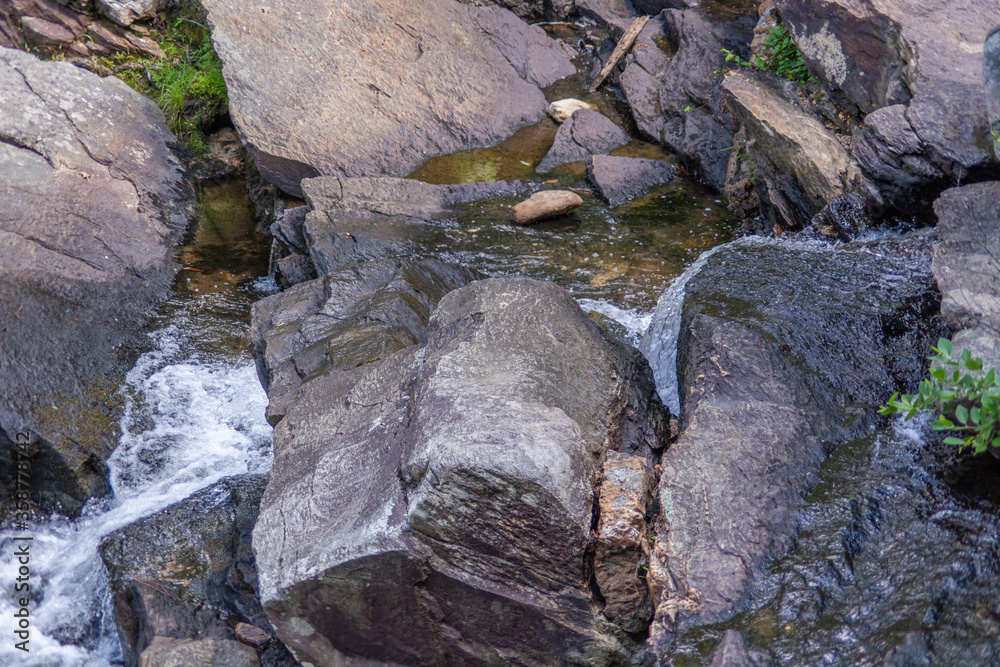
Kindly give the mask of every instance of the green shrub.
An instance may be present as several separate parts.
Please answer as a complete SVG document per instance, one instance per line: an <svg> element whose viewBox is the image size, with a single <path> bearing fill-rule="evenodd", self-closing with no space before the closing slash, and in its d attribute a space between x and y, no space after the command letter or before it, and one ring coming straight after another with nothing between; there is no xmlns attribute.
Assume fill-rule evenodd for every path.
<svg viewBox="0 0 1000 667"><path fill-rule="evenodd" d="M205 131L227 110L228 100L225 82L222 75L222 64L214 51L209 30L203 21L203 10L197 4L189 5L188 13L172 18L159 33L154 35L167 58L141 58L130 55L117 55L110 64L118 71L118 76L136 90L152 98L162 110L170 129L196 154L208 152Z"/></svg>
<svg viewBox="0 0 1000 667"><path fill-rule="evenodd" d="M794 82L803 83L816 82L815 78L809 73L800 50L796 45L785 25L778 24L771 30L766 39L762 50L754 55L750 61L741 59L738 55L727 49L722 49L726 62L731 62L738 66L752 67L773 72L782 77Z"/></svg>
<svg viewBox="0 0 1000 667"><path fill-rule="evenodd" d="M943 442L964 448L971 447L975 453L984 453L989 446L1000 447L1000 437L997 433L1000 410L1000 386L995 368L983 373L983 360L971 356L970 350L964 350L957 361L952 358L953 347L951 341L941 338L930 359L932 365L930 378L921 382L916 395L894 394L880 411L883 415L903 414L905 420L912 419L920 410L933 409L939 415L931 425L933 430L959 432L965 437L947 437Z"/></svg>

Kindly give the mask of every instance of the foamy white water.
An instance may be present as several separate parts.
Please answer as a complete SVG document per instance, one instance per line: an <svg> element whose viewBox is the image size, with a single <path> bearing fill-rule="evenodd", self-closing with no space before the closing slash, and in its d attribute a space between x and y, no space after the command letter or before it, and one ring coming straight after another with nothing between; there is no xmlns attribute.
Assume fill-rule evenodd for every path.
<svg viewBox="0 0 1000 667"><path fill-rule="evenodd" d="M244 358L234 361L198 357L180 343L182 332L174 325L152 334L157 348L143 355L126 378L126 407L121 425L123 434L119 446L108 461L114 496L90 503L81 518L73 522L57 518L25 531L0 531L0 571L6 582L13 582L17 572L14 536L32 535L30 550L31 620L29 654L16 649L13 623L17 597L24 596L6 585L0 601L0 665L90 667L121 664L121 654L112 614L106 574L97 552L101 539L111 532L181 500L224 477L237 474L266 472L271 464L271 428L264 419L267 398L258 381L253 362Z"/></svg>
<svg viewBox="0 0 1000 667"><path fill-rule="evenodd" d="M582 298L577 300L583 310L596 312L606 316L622 325L628 332L630 341L634 346L638 346L642 337L651 324L652 312L646 312L635 309L622 308L603 300L597 300Z"/></svg>

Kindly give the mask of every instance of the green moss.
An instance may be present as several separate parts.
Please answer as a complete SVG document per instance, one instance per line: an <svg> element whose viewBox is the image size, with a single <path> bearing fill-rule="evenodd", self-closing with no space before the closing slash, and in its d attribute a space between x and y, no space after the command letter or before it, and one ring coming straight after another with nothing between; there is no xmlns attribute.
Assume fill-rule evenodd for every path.
<svg viewBox="0 0 1000 667"><path fill-rule="evenodd" d="M163 22L163 27L151 35L160 45L167 57L163 58L140 57L130 54L116 54L107 63L110 68L119 70L117 76L139 92L152 98L162 110L170 129L197 155L208 151L206 132L228 110L228 96L222 73L222 64L214 50L204 11L199 3L190 3L174 16ZM127 64L128 70L120 67Z"/></svg>

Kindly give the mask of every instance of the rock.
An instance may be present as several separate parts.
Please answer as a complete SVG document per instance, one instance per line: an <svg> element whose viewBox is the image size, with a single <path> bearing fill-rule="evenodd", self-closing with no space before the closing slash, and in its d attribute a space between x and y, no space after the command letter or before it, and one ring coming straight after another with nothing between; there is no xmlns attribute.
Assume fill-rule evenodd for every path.
<svg viewBox="0 0 1000 667"><path fill-rule="evenodd" d="M267 632L262 629L248 623L238 622L235 628L235 635L237 640L259 651L264 649L272 640L272 636Z"/></svg>
<svg viewBox="0 0 1000 667"><path fill-rule="evenodd" d="M142 655L138 663L139 667L189 667L193 665L211 665L215 667L259 667L261 663L254 649L231 640L206 639L198 640L180 640L157 637Z"/></svg>
<svg viewBox="0 0 1000 667"><path fill-rule="evenodd" d="M111 533L100 544L100 555L107 572L120 639L127 664L152 665L228 664L239 665L259 664L257 653L269 643L274 633L259 603L257 571L250 538L267 478L263 474L227 478L159 512ZM286 650L278 643L267 653L267 665L294 665ZM231 655L223 660L218 651ZM215 656L201 660L202 655Z"/></svg>
<svg viewBox="0 0 1000 667"><path fill-rule="evenodd" d="M967 348L984 359L986 367L1000 368L1000 260L1000 182L993 181L946 190L934 204L941 241L934 251L933 272L942 296L941 312L954 332L953 343L957 351Z"/></svg>
<svg viewBox="0 0 1000 667"><path fill-rule="evenodd" d="M626 131L599 112L588 109L582 109L575 112L560 126L550 150L536 168L536 173L546 173L565 163L584 160L588 155L605 154L627 143L630 139Z"/></svg>
<svg viewBox="0 0 1000 667"><path fill-rule="evenodd" d="M274 425L284 416L302 382L333 369L353 368L386 357L403 348L424 342L430 314L442 296L480 277L471 270L437 260L411 260L386 258L366 261L344 266L321 278L303 283L254 303L247 338L254 350L261 382L269 396L267 419Z"/></svg>
<svg viewBox="0 0 1000 667"><path fill-rule="evenodd" d="M883 667L930 667L934 662L934 656L930 646L929 636L922 632L911 632L906 634L905 639L901 644L893 648L891 652L887 655L883 663Z"/></svg>
<svg viewBox="0 0 1000 667"><path fill-rule="evenodd" d="M649 21L636 42L647 45L626 57L626 66L620 78L621 88L640 130L652 139L663 144L678 154L691 169L720 191L724 188L729 155L726 149L732 146L735 127L723 108L721 90L715 72L724 68L723 47L749 59L749 45L756 17L750 15L733 17L725 13L726 19L715 18L712 13L689 9L666 9L657 17ZM659 48L659 43L669 46L667 54Z"/></svg>
<svg viewBox="0 0 1000 667"><path fill-rule="evenodd" d="M438 220L448 217L450 209L458 204L520 194L527 186L518 182L487 182L452 185L432 185L413 180L388 178L377 179L361 178L348 179L316 178L303 182L304 196L313 209L306 217L304 233L312 262L318 275L323 275L348 264L364 260L405 256L426 251L433 243L445 241Z"/></svg>
<svg viewBox="0 0 1000 667"><path fill-rule="evenodd" d="M76 11L54 0L12 0L0 8L0 46L21 49L25 49L26 44L43 50L51 46L64 46L70 44L84 32L89 19L87 15Z"/></svg>
<svg viewBox="0 0 1000 667"><path fill-rule="evenodd" d="M587 18L591 18L607 25L612 29L612 33L618 37L625 32L637 14L630 0L576 0L575 5L576 12Z"/></svg>
<svg viewBox="0 0 1000 667"><path fill-rule="evenodd" d="M728 107L743 126L748 140L748 149L755 173L755 187L762 212L772 225L793 229L802 228L829 202L843 193L843 182L846 178L849 156L833 134L815 117L801 110L790 101L776 78L760 73L739 71L727 74L722 85Z"/></svg>
<svg viewBox="0 0 1000 667"><path fill-rule="evenodd" d="M77 512L87 499L110 491L105 460L118 443L120 410L114 391L146 341L144 324L161 299L167 296L175 270L170 256L193 211L194 195L170 146L175 142L155 105L115 78L103 79L66 63L43 62L24 52L0 48L0 182L4 183L3 212L0 228L0 378L0 488L5 503L13 499L12 443L19 433L31 431L31 500L47 511Z"/></svg>
<svg viewBox="0 0 1000 667"><path fill-rule="evenodd" d="M619 206L645 193L654 186L672 181L678 174L673 164L658 160L597 155L586 158L587 176L602 197L612 206Z"/></svg>
<svg viewBox="0 0 1000 667"><path fill-rule="evenodd" d="M155 17L162 5L172 4L173 0L95 0L95 5L98 12L123 27L128 27L137 20Z"/></svg>
<svg viewBox="0 0 1000 667"><path fill-rule="evenodd" d="M792 547L798 527L797 514L824 458L833 448L870 432L878 407L895 391L912 390L925 373L923 357L942 330L930 270L931 243L925 233L894 241L836 248L813 242L783 242L750 237L724 245L700 261L679 281L680 291L662 300L643 342L665 404L676 402L669 389L677 373L681 403L679 439L663 454L659 493L662 506L656 528L656 545L650 564L651 585L661 592L651 633L652 642L667 651L674 632L727 618L741 610L748 593L772 560Z"/></svg>
<svg viewBox="0 0 1000 667"><path fill-rule="evenodd" d="M298 206L284 211L269 228L272 238L272 246L268 273L284 288L316 278L316 272L309 254L308 245L304 232L305 219L309 211L309 206Z"/></svg>
<svg viewBox="0 0 1000 667"><path fill-rule="evenodd" d="M459 0L464 3L477 6L496 5L506 8L525 21L545 21L565 20L573 10L574 0Z"/></svg>
<svg viewBox="0 0 1000 667"><path fill-rule="evenodd" d="M320 4L297 0L247 14L244 4L233 0L205 0L213 40L224 65L231 118L262 175L287 192L299 196L301 179L318 175L347 176L404 176L432 156L497 144L520 127L542 120L547 103L540 89L576 71L563 49L539 27L528 26L507 10L496 7L470 7L451 0L428 0L418 12L401 0L332 1ZM330 35L330 39L316 43L315 34Z"/></svg>
<svg viewBox="0 0 1000 667"><path fill-rule="evenodd" d="M477 281L444 297L435 311L424 347L412 346L376 363L326 373L302 385L298 399L275 430L275 462L254 533L264 604L281 637L304 663L331 664L347 659L409 664L446 664L462 662L550 664L608 664L642 648L596 613L585 570L593 507L592 477L610 449L650 460L661 445L662 411L640 355L607 339L564 289L524 278ZM531 534L531 549L524 549L524 535Z"/></svg>
<svg viewBox="0 0 1000 667"><path fill-rule="evenodd" d="M592 109L590 104L574 98L568 98L552 102L547 108L546 112L556 123L563 123L576 111L580 109Z"/></svg>
<svg viewBox="0 0 1000 667"><path fill-rule="evenodd" d="M570 191L560 190L547 190L536 193L526 200L521 202L513 207L512 214L515 223L525 225L566 214L582 205L583 201L580 196Z"/></svg>
<svg viewBox="0 0 1000 667"><path fill-rule="evenodd" d="M1000 23L1000 5L974 0L963 3L960 12L947 0L874 0L862 3L845 0L776 1L783 20L792 32L811 70L819 76L835 100L864 116L864 128L854 139L854 154L861 169L881 190L889 203L909 215L923 215L943 188L969 180L1000 177L1000 162L983 141L988 123L982 75L984 63L981 45L990 29Z"/></svg>
<svg viewBox="0 0 1000 667"><path fill-rule="evenodd" d="M984 44L983 82L986 99L987 114L994 146L994 157L1000 160L1000 24L988 34Z"/></svg>
<svg viewBox="0 0 1000 667"><path fill-rule="evenodd" d="M746 638L742 632L730 629L724 632L720 641L710 656L711 660L708 667L769 667L772 663L770 657L763 652L749 649Z"/></svg>
<svg viewBox="0 0 1000 667"><path fill-rule="evenodd" d="M651 515L650 506L657 480L649 461L640 457L630 457L611 451L606 458L598 494L599 506L594 561L595 582L605 602L604 614L628 632L641 632L647 630L653 610L646 577L650 540L647 517Z"/></svg>

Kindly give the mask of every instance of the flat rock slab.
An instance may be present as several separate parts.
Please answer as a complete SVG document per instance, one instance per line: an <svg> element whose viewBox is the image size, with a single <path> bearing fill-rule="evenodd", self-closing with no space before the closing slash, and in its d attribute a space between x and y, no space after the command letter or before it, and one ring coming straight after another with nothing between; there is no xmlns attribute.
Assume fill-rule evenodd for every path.
<svg viewBox="0 0 1000 667"><path fill-rule="evenodd" d="M547 190L536 193L526 200L514 206L512 212L514 222L521 225L525 225L566 214L582 205L583 201L581 197L574 192L563 190Z"/></svg>
<svg viewBox="0 0 1000 667"><path fill-rule="evenodd" d="M286 191L299 196L301 179L318 175L349 176L404 176L433 156L497 144L519 128L543 119L547 104L540 88L576 71L565 51L539 27L528 26L509 11L498 7L471 7L452 0L427 0L416 12L412 3L401 0L291 0L248 10L246 4L237 0L205 0L215 46L224 64L231 118L263 177Z"/></svg>
<svg viewBox="0 0 1000 667"><path fill-rule="evenodd" d="M953 343L957 351L968 348L977 356L984 358L987 367L1000 367L1000 182L993 181L946 190L934 204L941 241L934 251L933 272L942 296L941 312L955 333Z"/></svg>
<svg viewBox="0 0 1000 667"><path fill-rule="evenodd" d="M10 444L17 432L32 432L32 499L48 509L74 513L87 498L109 492L105 459L118 444L120 417L113 393L146 337L142 327L158 302L167 294L175 269L170 256L193 211L194 195L170 146L175 142L155 104L113 77L104 79L66 63L43 62L24 52L0 48L0 202L0 349L0 484L5 502L13 498Z"/></svg>
<svg viewBox="0 0 1000 667"><path fill-rule="evenodd" d="M552 146L536 169L537 173L546 173L563 164L583 160L590 155L607 153L627 143L630 139L626 131L601 113L590 109L581 109L576 111L559 128Z"/></svg>
<svg viewBox="0 0 1000 667"><path fill-rule="evenodd" d="M931 243L925 234L917 234L902 241L837 248L817 243L766 241L752 237L721 246L687 275L682 308L675 300L663 300L643 343L662 389L670 385L670 373L680 375L681 431L677 441L663 456L659 489L662 508L650 573L657 598L657 614L651 632L654 640L669 643L668 636L679 629L719 621L739 611L749 587L762 576L768 563L791 548L798 525L796 515L822 462L832 448L871 431L877 408L895 391L915 386L924 374L923 357L941 331L930 268ZM678 331L676 366L672 358L671 321Z"/></svg>
<svg viewBox="0 0 1000 667"><path fill-rule="evenodd" d="M588 178L594 185L600 195L612 206L620 206L649 191L652 187L672 181L677 175L677 168L668 162L639 158L617 157L601 155L587 157L586 164Z"/></svg>
<svg viewBox="0 0 1000 667"><path fill-rule="evenodd" d="M607 338L563 288L524 278L477 281L444 297L431 320L425 345L408 347L387 358L355 368L334 369L303 384L296 402L275 429L275 460L254 534L264 605L280 636L302 662L329 665L351 658L402 664L616 664L629 658L628 636L610 631L594 601L585 567L593 517L593 477L609 450L650 461L663 443L664 414L640 354Z"/></svg>

